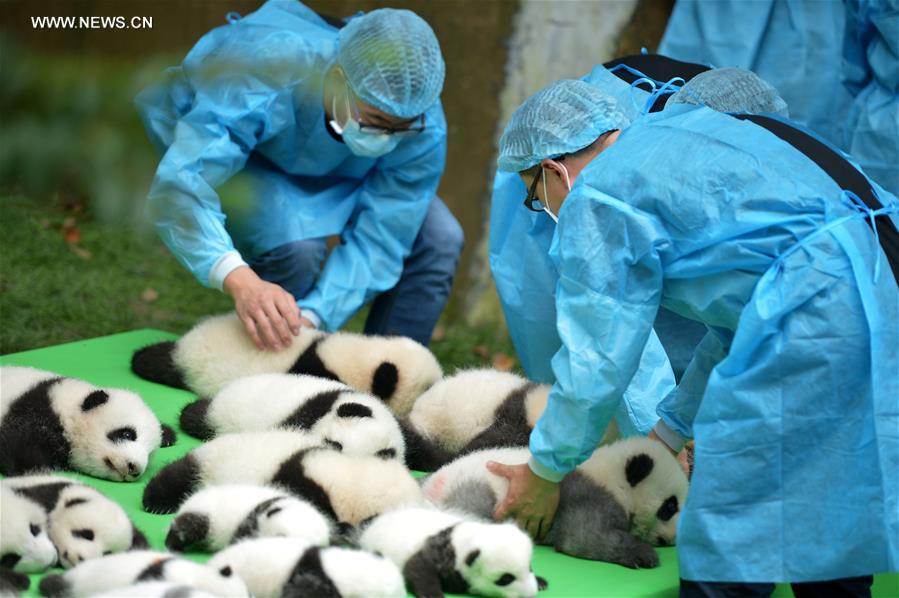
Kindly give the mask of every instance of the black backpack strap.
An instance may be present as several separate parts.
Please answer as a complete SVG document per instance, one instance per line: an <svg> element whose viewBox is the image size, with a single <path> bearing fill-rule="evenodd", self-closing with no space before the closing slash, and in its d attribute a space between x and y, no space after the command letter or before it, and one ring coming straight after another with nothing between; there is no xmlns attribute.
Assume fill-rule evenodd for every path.
<svg viewBox="0 0 899 598"><path fill-rule="evenodd" d="M673 78L678 77L688 81L700 73L710 70L708 66L676 60L660 54L636 54L617 58L602 65L610 70L616 66L623 65L635 70L657 81L668 81ZM639 77L629 70L621 68L612 73L628 84L634 83ZM663 94L656 98L649 112L657 112L663 109L671 94ZM646 83L641 83L636 86L648 92L652 91Z"/></svg>
<svg viewBox="0 0 899 598"><path fill-rule="evenodd" d="M836 151L814 137L780 120L765 116L752 114L733 114L735 118L751 122L766 129L790 145L810 159L830 177L840 188L851 192L861 199L870 210L877 210L883 207L876 195L869 180L857 169ZM874 218L881 247L886 255L895 279L899 284L899 231L887 214ZM871 219L866 217L865 221L871 226Z"/></svg>

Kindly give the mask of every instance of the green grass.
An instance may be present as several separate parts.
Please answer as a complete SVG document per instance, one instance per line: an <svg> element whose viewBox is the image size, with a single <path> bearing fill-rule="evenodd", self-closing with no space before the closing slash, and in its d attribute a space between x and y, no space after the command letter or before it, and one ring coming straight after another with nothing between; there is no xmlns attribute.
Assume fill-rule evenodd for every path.
<svg viewBox="0 0 899 598"><path fill-rule="evenodd" d="M22 197L0 196L0 355L141 328L153 328L179 333L185 332L204 316L224 312L234 308L230 298L220 292L203 287L180 265L151 230L138 224L111 225L100 222L78 204L68 206L35 202ZM504 328L474 328L463 323L443 321L440 326L446 334L430 346L447 371L462 367L489 365L496 352L515 355ZM349 330L362 331L365 315L364 309L346 326ZM80 240L73 244L66 242L65 231L80 231Z"/></svg>

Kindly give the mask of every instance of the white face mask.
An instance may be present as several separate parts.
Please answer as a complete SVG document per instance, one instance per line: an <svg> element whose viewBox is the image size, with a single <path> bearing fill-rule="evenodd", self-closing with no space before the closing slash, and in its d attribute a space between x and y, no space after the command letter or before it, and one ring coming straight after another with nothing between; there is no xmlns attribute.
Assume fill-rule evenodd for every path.
<svg viewBox="0 0 899 598"><path fill-rule="evenodd" d="M547 178L545 171L542 177L543 181L542 181L544 192L544 201L542 202L544 212L546 212L555 223L558 223L558 216L549 209L549 200L547 186L546 182ZM561 163L559 164L564 171L565 179L565 183L568 191L571 190L570 178L566 167Z"/></svg>
<svg viewBox="0 0 899 598"><path fill-rule="evenodd" d="M347 120L342 127L337 120L336 103L336 96L332 98L332 112L334 117L329 123L334 131L340 135L352 153L361 157L376 158L388 153L396 147L400 140L397 135L377 134L366 133L362 132L359 122L353 118L349 99L350 89L346 85L346 100Z"/></svg>

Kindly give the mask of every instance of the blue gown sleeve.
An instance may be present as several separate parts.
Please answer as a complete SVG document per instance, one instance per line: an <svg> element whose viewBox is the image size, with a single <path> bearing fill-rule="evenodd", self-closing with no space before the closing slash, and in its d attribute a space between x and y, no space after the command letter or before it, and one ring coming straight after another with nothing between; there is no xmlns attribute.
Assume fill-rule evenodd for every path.
<svg viewBox="0 0 899 598"><path fill-rule="evenodd" d="M378 294L392 288L398 281L402 272L404 259L408 256L435 194L444 168L446 149L445 127L441 112L425 122L433 123L433 128L416 137L406 140L395 150L380 160L363 184L357 206L339 245L333 250L313 290L298 302L301 308L311 310L317 314L326 330L337 330L360 308Z"/></svg>
<svg viewBox="0 0 899 598"><path fill-rule="evenodd" d="M556 378L545 410L530 437L533 469L538 473L552 471L557 479L570 471L590 456L603 435L638 367L659 306L662 286L662 269L658 249L667 237L658 221L651 216L584 185L577 185L561 209L558 238L554 247L560 275L557 291L557 326L563 345L551 362Z"/></svg>
<svg viewBox="0 0 899 598"><path fill-rule="evenodd" d="M712 370L727 354L733 334L727 330L711 327L697 347L693 358L687 368L678 386L669 393L658 406L658 415L665 424L683 438L693 438L692 426Z"/></svg>

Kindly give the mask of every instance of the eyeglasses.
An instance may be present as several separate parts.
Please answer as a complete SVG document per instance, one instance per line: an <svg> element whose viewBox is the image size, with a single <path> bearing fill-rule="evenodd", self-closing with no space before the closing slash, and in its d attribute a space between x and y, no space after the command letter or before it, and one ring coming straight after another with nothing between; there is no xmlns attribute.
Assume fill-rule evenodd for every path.
<svg viewBox="0 0 899 598"><path fill-rule="evenodd" d="M540 200L536 197L536 193L539 181L543 175L543 168L541 167L530 186L528 193L523 203L526 208L535 212L544 212L544 207Z"/></svg>
<svg viewBox="0 0 899 598"><path fill-rule="evenodd" d="M407 126L402 125L396 128L367 124L362 121L363 115L358 106L356 95L349 86L348 82L345 81L348 99L353 98L349 102L351 117L359 123L359 129L362 133L374 135L395 135L399 137L410 137L419 134L425 130L425 115L421 114L418 118L414 120Z"/></svg>

